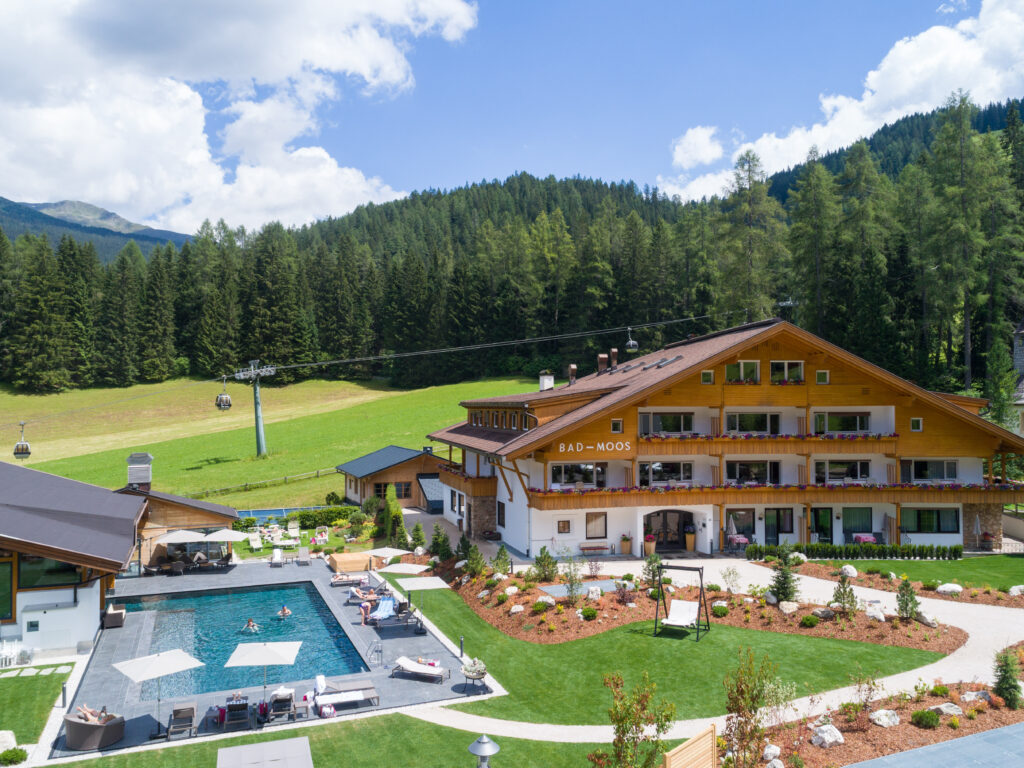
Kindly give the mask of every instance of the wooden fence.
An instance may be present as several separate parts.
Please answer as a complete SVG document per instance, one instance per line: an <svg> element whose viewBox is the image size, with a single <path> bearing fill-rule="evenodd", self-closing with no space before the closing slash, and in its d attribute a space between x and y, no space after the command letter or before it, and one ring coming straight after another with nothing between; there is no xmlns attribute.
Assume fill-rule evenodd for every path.
<svg viewBox="0 0 1024 768"><path fill-rule="evenodd" d="M664 755L663 768L718 768L716 728L712 724L707 730L688 740Z"/></svg>

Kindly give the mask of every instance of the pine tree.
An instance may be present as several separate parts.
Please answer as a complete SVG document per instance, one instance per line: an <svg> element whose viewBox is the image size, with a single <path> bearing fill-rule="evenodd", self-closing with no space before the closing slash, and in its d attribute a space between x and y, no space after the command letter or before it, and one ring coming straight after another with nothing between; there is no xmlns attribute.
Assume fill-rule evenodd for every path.
<svg viewBox="0 0 1024 768"><path fill-rule="evenodd" d="M144 381L157 382L165 380L175 374L174 321L174 303L171 267L174 259L173 246L169 245L167 251L154 250L148 265L145 280L144 295L140 316L140 335L139 366L140 378Z"/></svg>
<svg viewBox="0 0 1024 768"><path fill-rule="evenodd" d="M1003 148L1009 159L1010 168L1009 177L1017 192L1019 205L1024 209L1024 124L1021 120L1018 108L1018 102L1014 99L1010 104L1006 118L1006 123L1001 139Z"/></svg>
<svg viewBox="0 0 1024 768"><path fill-rule="evenodd" d="M131 241L118 255L113 264L108 267L104 280L102 298L99 309L96 344L99 361L97 367L99 380L110 386L128 386L138 381L141 325L140 320L145 268L143 256L135 243Z"/></svg>
<svg viewBox="0 0 1024 768"><path fill-rule="evenodd" d="M790 558L792 554L792 547L788 544L781 544L778 549L778 559L774 565L775 572L772 583L771 591L780 603L784 601L796 601L798 594L798 584L790 562Z"/></svg>
<svg viewBox="0 0 1024 768"><path fill-rule="evenodd" d="M425 532L421 523L417 522L411 534L411 544L414 549L422 547L425 548L426 544Z"/></svg>
<svg viewBox="0 0 1024 768"><path fill-rule="evenodd" d="M999 338L994 344L987 357L986 386L987 390L985 396L990 400L985 416L988 420L1007 428L1013 428L1016 414L1013 404L1018 377L1006 342Z"/></svg>
<svg viewBox="0 0 1024 768"><path fill-rule="evenodd" d="M909 580L905 578L902 579L897 592L897 613L900 619L905 620L914 620L920 608L913 586Z"/></svg>
<svg viewBox="0 0 1024 768"><path fill-rule="evenodd" d="M435 523L433 529L431 544L429 549L432 555L436 556L440 562L444 562L451 559L453 556L450 539L443 526L439 523Z"/></svg>
<svg viewBox="0 0 1024 768"><path fill-rule="evenodd" d="M56 255L62 290L61 312L63 316L68 347L67 365L72 385L78 387L89 386L93 380L95 360L95 346L94 289L99 266L95 251L90 244L81 247L69 236L65 235L61 240Z"/></svg>
<svg viewBox="0 0 1024 768"><path fill-rule="evenodd" d="M993 692L1004 700L1008 708L1015 710L1021 707L1022 701L1020 682L1020 670L1016 655L1011 651L1005 650L996 654L995 663L995 681L992 688Z"/></svg>

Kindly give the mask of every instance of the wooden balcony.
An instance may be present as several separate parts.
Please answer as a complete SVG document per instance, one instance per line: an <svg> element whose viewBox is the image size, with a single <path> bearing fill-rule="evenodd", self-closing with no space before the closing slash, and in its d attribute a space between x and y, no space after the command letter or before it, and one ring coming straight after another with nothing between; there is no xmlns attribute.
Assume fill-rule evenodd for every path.
<svg viewBox="0 0 1024 768"><path fill-rule="evenodd" d="M793 505L812 504L818 506L845 505L860 503L926 504L933 503L976 503L1007 504L1024 502L1024 489L1017 490L1004 486L903 485L881 486L837 485L822 486L811 485L803 487L795 486L713 486L679 487L671 489L603 489L580 492L530 492L530 505L538 510L567 510L640 506L669 508L713 504L746 504Z"/></svg>
<svg viewBox="0 0 1024 768"><path fill-rule="evenodd" d="M895 455L898 437L888 435L875 435L865 438L842 438L835 436L769 435L767 436L741 437L704 436L681 438L639 438L637 445L638 456L747 455L873 454Z"/></svg>
<svg viewBox="0 0 1024 768"><path fill-rule="evenodd" d="M439 480L447 486L471 497L497 496L497 477L468 477L461 473L457 473L443 468L439 474Z"/></svg>

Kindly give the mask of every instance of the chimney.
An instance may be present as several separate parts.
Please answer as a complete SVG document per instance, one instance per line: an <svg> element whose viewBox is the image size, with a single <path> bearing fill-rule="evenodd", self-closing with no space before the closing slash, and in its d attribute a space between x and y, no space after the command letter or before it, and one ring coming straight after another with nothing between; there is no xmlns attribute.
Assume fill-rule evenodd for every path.
<svg viewBox="0 0 1024 768"><path fill-rule="evenodd" d="M576 364L569 364L569 385L574 384L576 380L577 368Z"/></svg>
<svg viewBox="0 0 1024 768"><path fill-rule="evenodd" d="M433 446L423 446L423 453L428 454L433 454L434 450Z"/></svg>
<svg viewBox="0 0 1024 768"><path fill-rule="evenodd" d="M549 372L546 370L539 373L539 391L546 391L554 388L554 375Z"/></svg>
<svg viewBox="0 0 1024 768"><path fill-rule="evenodd" d="M618 349L613 347L610 351L610 365L611 369L615 369L617 367L618 353Z"/></svg>
<svg viewBox="0 0 1024 768"><path fill-rule="evenodd" d="M608 353L600 353L597 357L598 362L597 365L599 374L605 372L608 366Z"/></svg>
<svg viewBox="0 0 1024 768"><path fill-rule="evenodd" d="M128 478L127 483L129 487L133 487L142 491L149 491L151 488L152 474L152 470L151 466L153 459L152 455L145 453L133 453L127 458L128 468Z"/></svg>

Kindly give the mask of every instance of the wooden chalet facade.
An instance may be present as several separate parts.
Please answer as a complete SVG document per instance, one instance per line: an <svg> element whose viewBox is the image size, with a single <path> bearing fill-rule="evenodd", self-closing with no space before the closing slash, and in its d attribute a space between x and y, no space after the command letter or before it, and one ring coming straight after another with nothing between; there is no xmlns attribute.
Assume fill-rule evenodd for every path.
<svg viewBox="0 0 1024 768"><path fill-rule="evenodd" d="M623 552L623 537L630 537L632 554L641 555L644 535L654 536L658 550L710 553L745 539L762 543L825 541L844 544L870 536L883 543L972 544L976 522L1000 544L1002 506L1024 497L1000 477L1002 456L1024 453L1024 439L979 417L985 400L926 391L787 322L775 319L746 325L674 344L656 352L619 364L616 351L598 358L598 372L555 388L519 395L466 401L467 421L431 434L429 438L462 449L462 463L441 468L445 516L474 535L496 530L509 547L532 557L542 545L552 550Z"/></svg>

